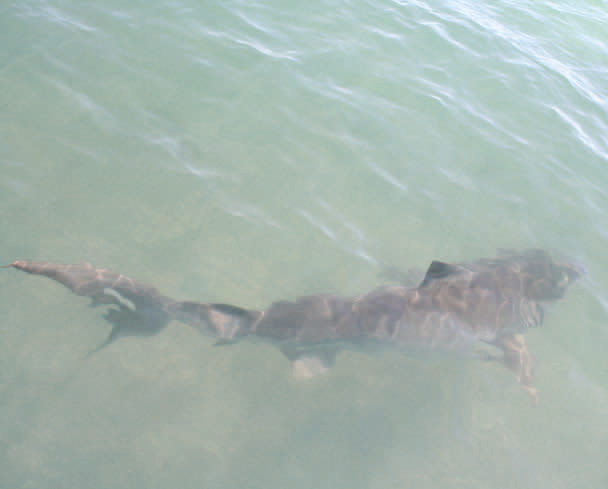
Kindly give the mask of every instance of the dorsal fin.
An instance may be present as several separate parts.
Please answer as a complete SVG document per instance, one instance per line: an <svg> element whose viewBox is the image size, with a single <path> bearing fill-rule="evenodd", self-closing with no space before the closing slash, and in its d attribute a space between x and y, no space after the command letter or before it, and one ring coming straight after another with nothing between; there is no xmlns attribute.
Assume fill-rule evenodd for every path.
<svg viewBox="0 0 608 489"><path fill-rule="evenodd" d="M439 261L432 261L428 269L422 282L420 283L419 288L423 288L429 285L432 281L445 278L451 275L458 274L462 272L462 268L458 266L443 262Z"/></svg>

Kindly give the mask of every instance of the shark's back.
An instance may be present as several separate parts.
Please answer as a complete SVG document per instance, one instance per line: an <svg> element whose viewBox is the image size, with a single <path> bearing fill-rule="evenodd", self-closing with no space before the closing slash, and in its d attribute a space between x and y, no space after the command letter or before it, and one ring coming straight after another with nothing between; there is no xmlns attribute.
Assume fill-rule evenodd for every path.
<svg viewBox="0 0 608 489"><path fill-rule="evenodd" d="M384 286L357 297L343 297L332 295L320 295L273 303L251 330L251 334L277 341L301 344L319 344L331 342L358 343L370 340L398 345L411 343L432 346L453 347L479 340L490 342L501 336L517 333L541 324L543 320L542 302L560 300L571 282L579 278L582 271L574 265L557 263L545 250L528 250L520 253L503 252L500 257L467 263L452 264L436 261L432 262L421 284L416 287Z"/></svg>
<svg viewBox="0 0 608 489"><path fill-rule="evenodd" d="M176 300L163 295L155 288L104 269L98 269L87 263L65 265L34 261L18 260L3 268L13 268L54 279L79 295L90 297L94 303L115 305L104 316L113 326L106 341L93 351L101 350L122 336L138 336L155 334L166 326L170 320L178 320L216 338L221 345L245 338L257 337L277 344L290 361L295 376L308 378L329 370L341 348L352 346L357 348L380 344L408 350L410 346L453 349L479 341L488 342L503 352L501 360L508 369L515 373L522 386L536 399L533 375L535 358L528 352L521 332L543 322L543 304L561 299L570 285L586 274L584 267L574 261L558 257L544 250L527 250L522 252L504 251L494 258L454 264L437 261L431 263L422 282L417 286L384 286L356 297L329 295L306 296L292 301L277 301L264 310L251 310L234 305Z"/></svg>

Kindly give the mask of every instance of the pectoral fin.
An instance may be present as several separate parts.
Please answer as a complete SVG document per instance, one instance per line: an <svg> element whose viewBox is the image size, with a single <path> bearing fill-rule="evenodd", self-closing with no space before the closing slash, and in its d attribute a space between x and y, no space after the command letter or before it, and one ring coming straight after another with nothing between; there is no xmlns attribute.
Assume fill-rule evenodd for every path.
<svg viewBox="0 0 608 489"><path fill-rule="evenodd" d="M302 350L286 348L281 348L282 352L286 355L290 362L292 377L297 380L308 380L314 377L327 373L335 363L336 356L339 350L335 348L325 349L312 349Z"/></svg>
<svg viewBox="0 0 608 489"><path fill-rule="evenodd" d="M536 405L538 401L537 391L534 382L534 368L535 364L533 355L527 349L523 335L516 334L512 336L501 338L496 346L502 350L504 354L503 361L506 367L516 375L520 384L528 393L531 397L534 404Z"/></svg>

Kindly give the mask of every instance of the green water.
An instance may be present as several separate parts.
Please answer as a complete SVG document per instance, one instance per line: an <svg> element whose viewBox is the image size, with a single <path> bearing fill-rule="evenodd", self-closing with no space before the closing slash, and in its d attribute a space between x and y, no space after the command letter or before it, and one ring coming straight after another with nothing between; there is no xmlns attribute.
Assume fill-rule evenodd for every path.
<svg viewBox="0 0 608 489"><path fill-rule="evenodd" d="M608 361L608 261L604 256L608 235L608 51L606 2L427 2L371 1L249 2L30 0L0 4L0 262L29 257L67 263L87 260L151 283L172 297L263 307L274 300L319 292L359 293L380 284L383 264L422 269L433 259L462 260L494 255L496 248L554 247L584 262L590 275L546 315L545 327L527 334L528 346L537 355L540 405L534 409L512 376L498 365L437 356L342 354L331 374L303 385L290 378L288 364L277 349L257 343L214 348L211 340L176 322L154 338L124 338L86 362L83 357L109 333L102 313L56 284L12 271L0 272L0 486L15 488L396 488L604 488L608 482Z"/></svg>

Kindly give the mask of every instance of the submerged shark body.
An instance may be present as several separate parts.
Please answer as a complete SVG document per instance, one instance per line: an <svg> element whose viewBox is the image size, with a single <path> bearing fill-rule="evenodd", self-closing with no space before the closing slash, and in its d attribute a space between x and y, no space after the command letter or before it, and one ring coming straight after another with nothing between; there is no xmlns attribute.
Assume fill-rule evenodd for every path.
<svg viewBox="0 0 608 489"><path fill-rule="evenodd" d="M123 335L152 335L164 328L170 320L178 320L218 339L218 345L255 337L276 344L290 360L294 374L302 379L326 372L333 364L337 353L343 349L395 348L400 350L425 349L466 350L479 343L492 345L504 353L500 359L517 377L524 389L536 400L533 373L533 357L527 350L523 335L527 329L541 325L544 317L544 304L557 301L564 296L569 286L584 275L583 266L570 260L557 258L543 250L527 250L522 252L501 252L497 258L479 260L468 263L452 264L436 261L431 263L422 282L414 287L402 285L384 286L359 296L318 295L272 303L266 310L252 310L230 305L175 300L163 295L155 288L107 270L95 268L86 262L76 265L63 265L32 261L16 261L8 266L33 274L46 276L60 282L78 295L91 297L94 305L111 303L119 308L107 311L105 318L114 326L107 340L93 351L98 351Z"/></svg>

